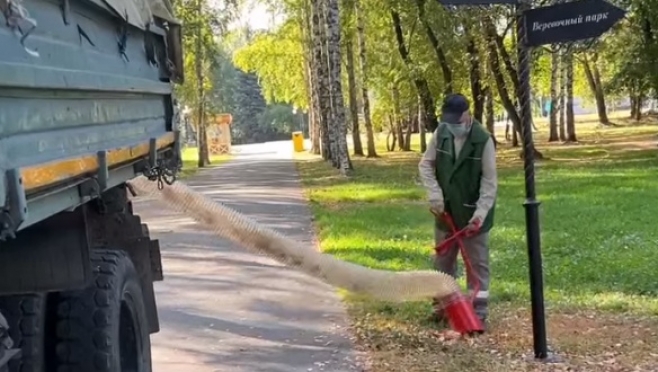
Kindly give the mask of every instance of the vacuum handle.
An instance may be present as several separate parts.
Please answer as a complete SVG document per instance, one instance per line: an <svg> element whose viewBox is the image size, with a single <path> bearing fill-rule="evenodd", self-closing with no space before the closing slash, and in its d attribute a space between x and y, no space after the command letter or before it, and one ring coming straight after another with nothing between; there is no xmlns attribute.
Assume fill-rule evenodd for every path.
<svg viewBox="0 0 658 372"><path fill-rule="evenodd" d="M442 242L435 248L437 253L440 254L448 248L448 247L456 242L459 246L466 269L471 274L472 278L473 291L471 301L474 302L480 289L479 279L475 273L463 242L461 238L470 236L468 228L465 228L458 231L452 217L447 212L443 212L440 216L435 211L430 209L431 213L438 219L442 219L447 224L451 231L451 235Z"/></svg>

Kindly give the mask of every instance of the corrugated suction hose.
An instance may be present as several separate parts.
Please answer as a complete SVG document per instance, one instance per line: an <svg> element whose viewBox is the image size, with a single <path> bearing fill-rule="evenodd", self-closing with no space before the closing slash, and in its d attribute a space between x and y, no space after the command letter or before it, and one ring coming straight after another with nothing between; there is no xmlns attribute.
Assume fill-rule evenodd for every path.
<svg viewBox="0 0 658 372"><path fill-rule="evenodd" d="M263 225L192 190L182 183L178 182L159 190L156 183L142 176L128 182L137 196L153 196L172 209L181 212L197 221L220 237L230 240L251 251L269 256L280 262L321 280L333 286L358 294L370 296L380 300L393 301L404 301L446 297L460 290L454 279L446 274L430 270L397 272L372 269L340 260L330 255L321 253L312 246L304 246Z"/></svg>

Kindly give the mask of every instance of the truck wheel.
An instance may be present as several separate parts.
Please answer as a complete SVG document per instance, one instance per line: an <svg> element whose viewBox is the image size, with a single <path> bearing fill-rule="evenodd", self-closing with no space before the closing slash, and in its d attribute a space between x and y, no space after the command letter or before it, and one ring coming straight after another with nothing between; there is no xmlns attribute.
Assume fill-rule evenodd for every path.
<svg viewBox="0 0 658 372"><path fill-rule="evenodd" d="M46 364L46 354L45 335L49 328L46 324L47 318L47 294L30 294L28 295L18 295L4 296L0 297L0 311L7 320L9 327L9 334L14 342L14 347L21 349L22 355L20 359L9 361L8 368L8 372L43 372Z"/></svg>
<svg viewBox="0 0 658 372"><path fill-rule="evenodd" d="M116 250L95 250L91 252L92 267L94 275L92 284L84 290L60 293L57 309L57 341L56 352L60 371L75 372L151 372L151 357L148 324L140 282L133 264L125 252Z"/></svg>

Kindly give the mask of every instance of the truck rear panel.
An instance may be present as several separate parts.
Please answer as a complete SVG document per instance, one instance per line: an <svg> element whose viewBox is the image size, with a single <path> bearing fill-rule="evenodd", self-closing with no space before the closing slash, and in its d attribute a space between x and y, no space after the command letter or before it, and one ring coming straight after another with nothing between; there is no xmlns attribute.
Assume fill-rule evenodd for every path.
<svg viewBox="0 0 658 372"><path fill-rule="evenodd" d="M145 160L147 165L155 166L154 154L165 152L177 157L176 137L173 123L172 80L180 69L180 45L171 36L177 25L158 18L154 24L146 26L138 19L127 20L126 14L135 14L135 9L126 7L124 15L117 12L117 5L130 4L119 1L106 2L101 0L25 0L20 4L36 22L36 27L23 41L13 33L17 30L0 25L0 184L0 206L4 206L3 223L8 219L20 230L60 212L81 204L103 192L134 177L140 170L136 163ZM24 23L19 32L28 32ZM30 50L38 52L37 57Z"/></svg>

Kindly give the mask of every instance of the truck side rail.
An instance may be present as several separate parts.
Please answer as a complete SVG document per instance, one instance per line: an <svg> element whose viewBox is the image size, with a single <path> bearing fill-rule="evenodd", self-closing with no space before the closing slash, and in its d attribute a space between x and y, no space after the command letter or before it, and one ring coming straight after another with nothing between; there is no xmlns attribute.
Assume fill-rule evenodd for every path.
<svg viewBox="0 0 658 372"><path fill-rule="evenodd" d="M153 138L149 141L130 146L98 151L98 152L29 167L8 169L1 177L5 180L0 186L0 199L5 207L0 214L0 239L5 239L28 227L62 211L72 209L100 196L103 192L124 183L140 174L148 173L157 168L166 168L174 174L180 166L180 147L177 132L170 132L158 138Z"/></svg>

